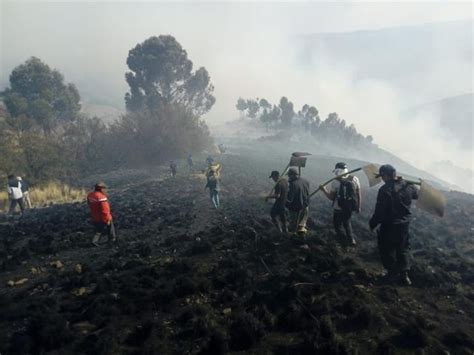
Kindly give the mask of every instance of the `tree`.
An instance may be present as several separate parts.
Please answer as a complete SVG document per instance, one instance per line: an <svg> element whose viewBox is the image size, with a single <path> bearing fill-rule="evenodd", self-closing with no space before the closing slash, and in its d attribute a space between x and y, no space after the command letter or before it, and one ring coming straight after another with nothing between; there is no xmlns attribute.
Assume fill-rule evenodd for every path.
<svg viewBox="0 0 474 355"><path fill-rule="evenodd" d="M247 101L240 97L239 98L237 102L236 107L236 108L240 113L241 117L243 117L245 112L248 108Z"/></svg>
<svg viewBox="0 0 474 355"><path fill-rule="evenodd" d="M187 53L173 36L167 35L160 35L159 37L153 36L131 49L127 59L127 65L131 71L126 73L126 80L130 87L130 92L126 93L125 98L127 110L131 112L139 112L147 109L153 111L161 110L162 104L171 104L183 107L198 117L209 111L215 102L215 98L212 94L214 88L210 81L210 76L203 66L193 73L193 63L188 58Z"/></svg>
<svg viewBox="0 0 474 355"><path fill-rule="evenodd" d="M8 111L14 119L23 115L30 119L47 134L52 133L57 127L73 121L77 118L80 110L80 96L76 87L72 84L65 84L63 75L55 69L51 69L49 66L36 57L32 57L24 63L18 66L13 70L10 76L10 87L3 92L4 101Z"/></svg>
<svg viewBox="0 0 474 355"><path fill-rule="evenodd" d="M211 140L208 128L204 122L182 107L165 104L159 113L148 110L137 112L129 112L111 127L111 134L116 143L114 150L117 160L134 165L161 163L166 160L186 156L190 152L201 151L210 145Z"/></svg>
<svg viewBox="0 0 474 355"><path fill-rule="evenodd" d="M286 97L282 97L280 100L279 109L280 107L281 113L280 118L283 128L291 128L292 124L292 121L295 115L293 103L289 101Z"/></svg>
<svg viewBox="0 0 474 355"><path fill-rule="evenodd" d="M298 113L297 118L298 116L301 126L307 131L313 131L319 126L320 122L319 113L317 109L313 106L309 106L306 103Z"/></svg>
<svg viewBox="0 0 474 355"><path fill-rule="evenodd" d="M248 100L247 101L247 114L249 118L256 118L258 114L260 108L258 100L254 100L250 99Z"/></svg>

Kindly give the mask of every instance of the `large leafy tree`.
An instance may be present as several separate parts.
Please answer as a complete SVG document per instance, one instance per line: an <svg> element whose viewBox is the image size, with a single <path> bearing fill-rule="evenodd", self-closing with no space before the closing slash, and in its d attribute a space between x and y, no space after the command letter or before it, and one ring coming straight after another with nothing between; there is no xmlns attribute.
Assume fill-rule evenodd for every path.
<svg viewBox="0 0 474 355"><path fill-rule="evenodd" d="M129 51L127 62L130 72L126 72L126 79L131 91L126 94L125 98L127 110L131 112L139 112L144 110L159 111L163 104L170 104L182 107L198 117L209 111L215 102L215 97L212 95L214 88L210 81L210 77L206 69L202 67L193 72L193 63L188 58L187 53L173 36L167 35L162 35L158 37L154 36L137 45Z"/></svg>
<svg viewBox="0 0 474 355"><path fill-rule="evenodd" d="M281 111L281 115L280 117L281 123L283 128L291 128L292 126L292 121L295 116L294 107L293 103L286 98L287 97L282 97L280 100L279 107Z"/></svg>
<svg viewBox="0 0 474 355"><path fill-rule="evenodd" d="M32 57L24 63L16 67L12 72L10 76L10 87L3 92L3 98L8 111L13 119L26 117L48 134L54 131L57 127L66 123L74 121L78 116L80 109L80 96L77 89L74 84L65 83L63 75L57 69L52 69L46 64L36 57Z"/></svg>

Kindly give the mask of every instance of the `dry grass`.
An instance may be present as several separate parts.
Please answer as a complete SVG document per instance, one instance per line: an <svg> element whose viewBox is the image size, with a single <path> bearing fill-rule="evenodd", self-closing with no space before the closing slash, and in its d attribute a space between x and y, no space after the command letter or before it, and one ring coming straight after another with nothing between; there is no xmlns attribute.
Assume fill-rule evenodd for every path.
<svg viewBox="0 0 474 355"><path fill-rule="evenodd" d="M85 200L86 192L83 188L79 189L71 187L69 185L57 182L49 182L49 183L30 188L29 194L33 207L40 207L52 204L80 201ZM8 196L5 190L0 192L0 210L4 211L8 209Z"/></svg>

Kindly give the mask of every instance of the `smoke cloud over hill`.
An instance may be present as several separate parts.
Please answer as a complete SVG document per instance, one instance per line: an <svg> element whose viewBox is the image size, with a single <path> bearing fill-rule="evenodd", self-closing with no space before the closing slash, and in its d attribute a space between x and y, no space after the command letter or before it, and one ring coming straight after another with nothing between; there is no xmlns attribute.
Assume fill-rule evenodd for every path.
<svg viewBox="0 0 474 355"><path fill-rule="evenodd" d="M407 119L400 117L400 112L413 106L473 91L470 76L472 68L472 20L464 15L472 13L472 3L442 4L362 4L354 3L344 4L202 3L198 4L140 3L133 5L125 3L16 3L7 1L2 4L2 46L0 86L8 85L7 72L33 54L63 72L69 81L76 83L84 101L124 109L123 96L128 89L124 77L128 51L149 36L169 33L177 38L193 60L195 67L206 66L215 87L216 105L206 117L211 127L237 117L235 106L238 97L264 97L275 103L282 96L291 97L297 108L306 103L317 107L323 120L331 112L335 112L364 135L373 135L375 143L423 169L428 169L435 161L449 161L465 169L472 169L472 147L463 148L447 137L433 113L419 113ZM423 24L435 21L459 21L445 24ZM465 185L464 190L472 191L472 186ZM385 27L396 27L389 30L379 30Z"/></svg>

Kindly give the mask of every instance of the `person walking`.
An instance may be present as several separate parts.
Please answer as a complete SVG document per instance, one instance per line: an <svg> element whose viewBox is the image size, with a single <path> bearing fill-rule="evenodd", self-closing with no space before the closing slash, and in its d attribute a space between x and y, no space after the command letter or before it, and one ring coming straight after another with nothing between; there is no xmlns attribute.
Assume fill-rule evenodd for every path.
<svg viewBox="0 0 474 355"><path fill-rule="evenodd" d="M176 177L177 171L177 165L175 161L173 160L171 160L170 163L170 171L171 175L173 178Z"/></svg>
<svg viewBox="0 0 474 355"><path fill-rule="evenodd" d="M23 195L23 199L24 205L28 208L32 208L31 199L30 200L29 190L29 186L28 182L23 179L21 178L23 177L17 177L17 179L21 184L22 191Z"/></svg>
<svg viewBox="0 0 474 355"><path fill-rule="evenodd" d="M192 154L189 154L187 160L188 165L189 169L189 170L193 170L194 166L194 163Z"/></svg>
<svg viewBox="0 0 474 355"><path fill-rule="evenodd" d="M397 177L396 170L392 165L387 164L381 166L377 177L381 177L385 184L379 189L374 213L369 222L370 229L373 231L376 227L380 225L378 232L378 247L382 263L387 273L385 277L387 281L392 281L398 278L401 283L408 286L412 284L408 273L410 269L409 240L409 226L411 218L411 204L413 199L418 199L418 189L412 184L407 182L401 177Z"/></svg>
<svg viewBox="0 0 474 355"><path fill-rule="evenodd" d="M347 165L343 162L340 162L335 165L333 172L335 176L341 176L332 182L330 191L327 190L325 186L320 185L320 188L329 200L333 201L333 222L337 237L345 244L356 246L356 241L353 232L351 220L352 214L353 212L360 213L361 209L361 191L359 179L355 176L349 174L345 175L348 171Z"/></svg>
<svg viewBox="0 0 474 355"><path fill-rule="evenodd" d="M99 182L94 185L94 190L87 195L87 200L90 210L92 223L95 229L95 233L92 242L93 245L98 246L102 236L106 236L109 242L116 242L117 239L110 206L106 192L107 187L104 182Z"/></svg>
<svg viewBox="0 0 474 355"><path fill-rule="evenodd" d="M281 234L282 233L288 233L287 218L287 214L285 205L287 200L289 187L288 180L284 178L280 178L280 173L277 171L272 171L269 177L276 183L273 194L265 198L267 202L270 199L275 199L275 202L271 210L270 215L273 222Z"/></svg>
<svg viewBox="0 0 474 355"><path fill-rule="evenodd" d="M13 175L8 175L7 191L10 203L8 215L14 215L17 204L20 208L21 217L24 213L24 205L23 198L22 185L20 181Z"/></svg>
<svg viewBox="0 0 474 355"><path fill-rule="evenodd" d="M307 232L306 224L309 216L309 205L310 183L305 179L298 175L298 170L293 167L288 170L289 184L289 188L288 197L286 205L289 211L290 222L289 225L289 232L301 235L305 235Z"/></svg>
<svg viewBox="0 0 474 355"><path fill-rule="evenodd" d="M205 188L209 188L210 196L210 198L215 208L218 209L220 205L220 201L219 196L220 186L219 179L215 171L211 169L208 174L207 181Z"/></svg>

